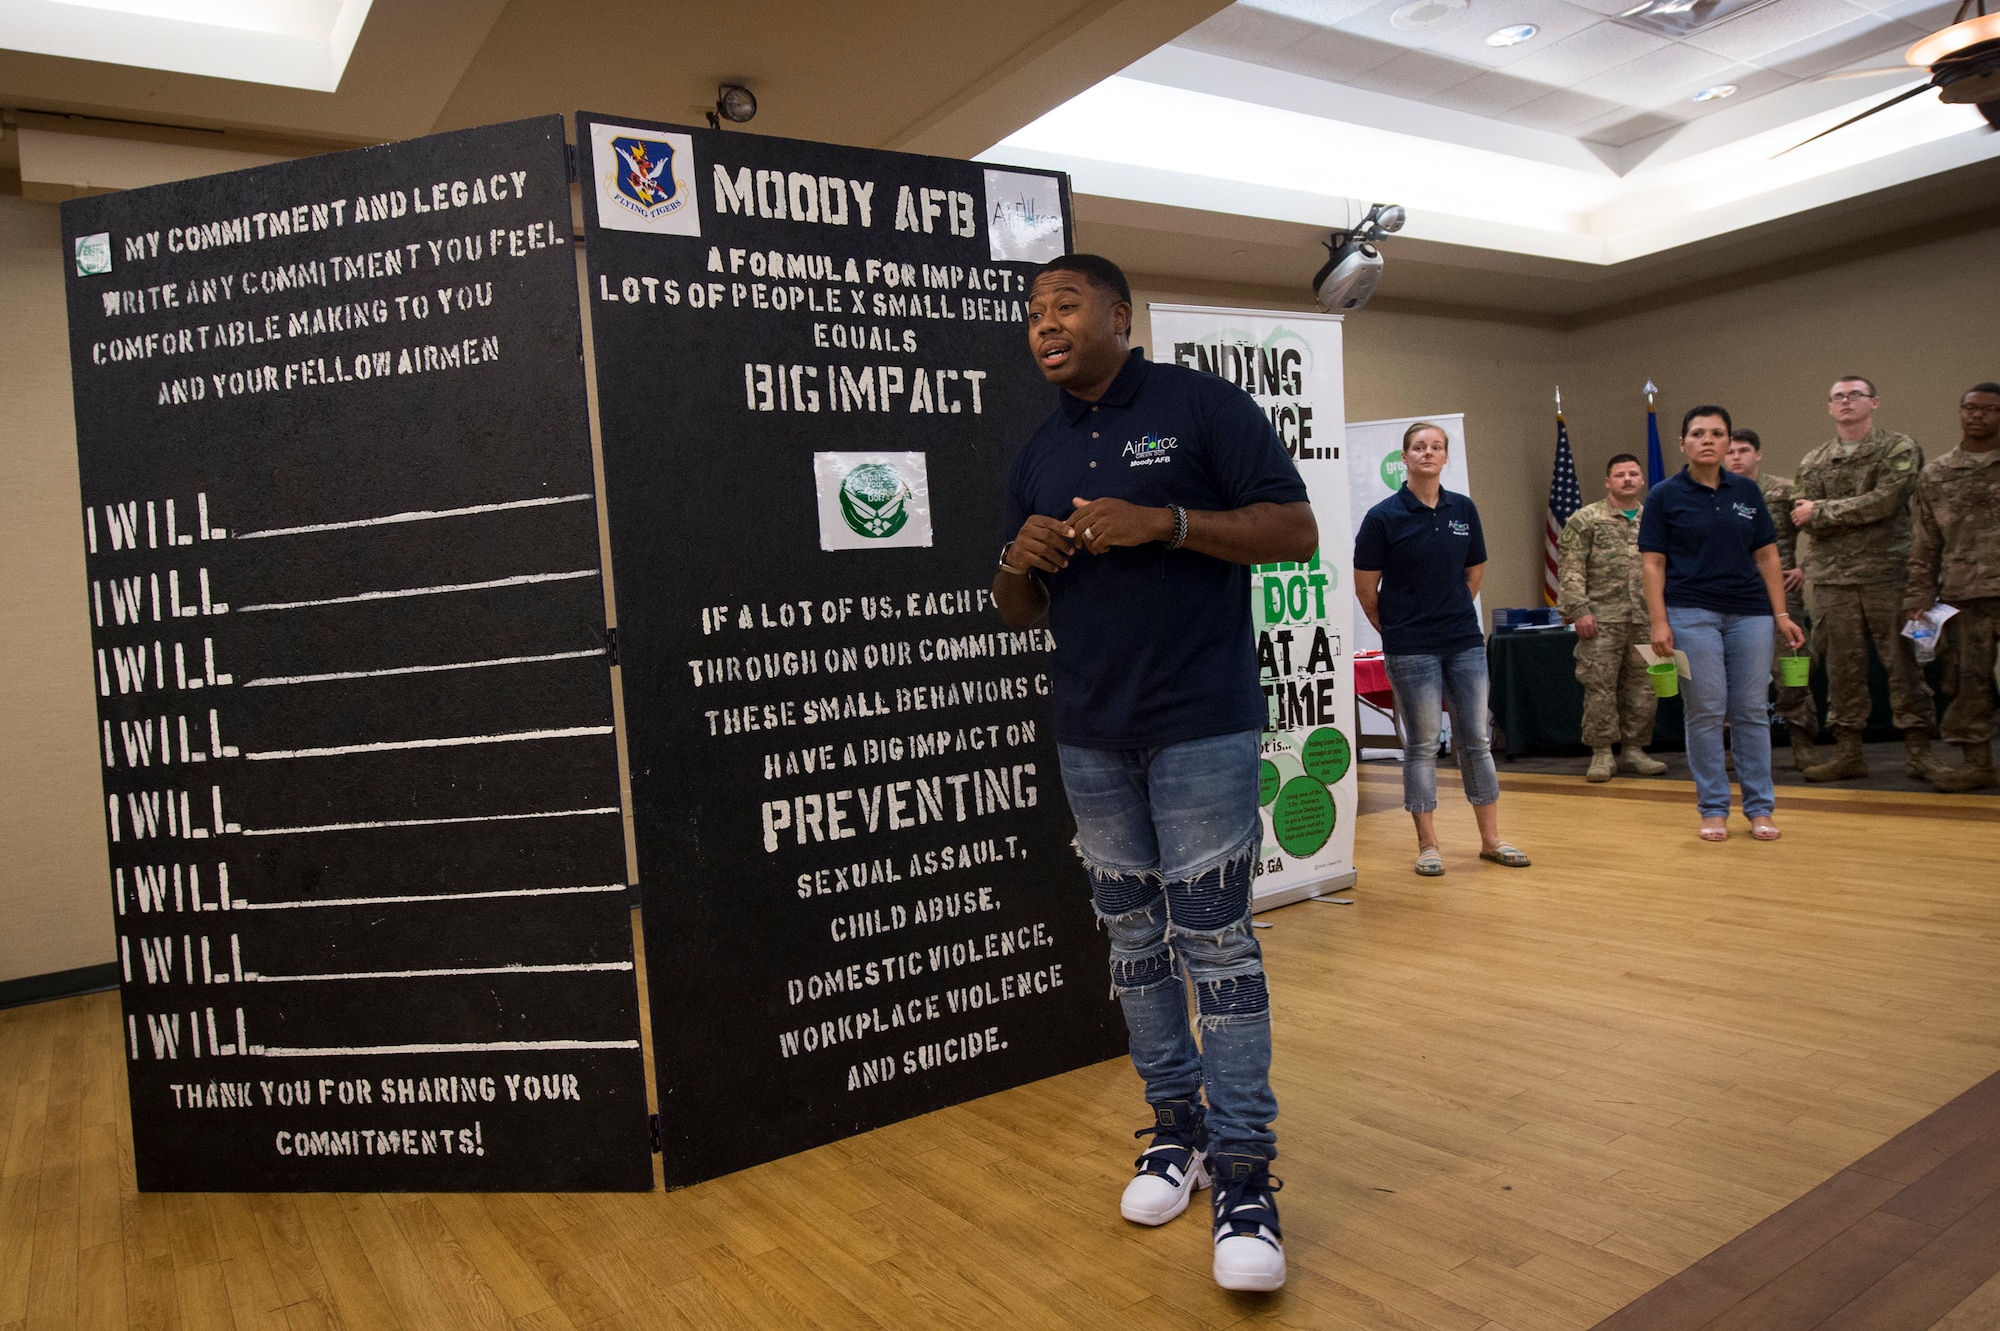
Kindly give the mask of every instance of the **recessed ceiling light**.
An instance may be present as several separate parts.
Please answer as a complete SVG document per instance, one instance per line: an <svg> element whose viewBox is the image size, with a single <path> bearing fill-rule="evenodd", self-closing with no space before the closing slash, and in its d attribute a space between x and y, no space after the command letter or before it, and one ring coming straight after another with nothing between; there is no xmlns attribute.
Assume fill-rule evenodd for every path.
<svg viewBox="0 0 2000 1331"><path fill-rule="evenodd" d="M1728 98L1740 90L1737 84L1721 84L1706 88L1694 95L1692 101L1696 103L1703 103Z"/></svg>
<svg viewBox="0 0 2000 1331"><path fill-rule="evenodd" d="M1485 39L1488 46L1499 48L1509 47L1523 43L1535 37L1540 30L1535 24L1520 24L1502 28L1492 33Z"/></svg>
<svg viewBox="0 0 2000 1331"><path fill-rule="evenodd" d="M1404 30L1417 30L1437 27L1462 17L1468 9L1469 0L1415 0L1394 11L1390 16L1393 27Z"/></svg>

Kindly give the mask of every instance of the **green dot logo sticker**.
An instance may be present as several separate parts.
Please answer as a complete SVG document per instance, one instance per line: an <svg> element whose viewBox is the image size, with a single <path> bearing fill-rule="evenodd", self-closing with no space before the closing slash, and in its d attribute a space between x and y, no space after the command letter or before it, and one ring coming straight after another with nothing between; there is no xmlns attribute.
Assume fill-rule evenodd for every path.
<svg viewBox="0 0 2000 1331"><path fill-rule="evenodd" d="M813 455L821 549L830 551L932 546L933 536L925 454L913 453L822 453Z"/></svg>
<svg viewBox="0 0 2000 1331"><path fill-rule="evenodd" d="M1406 469L1401 450L1397 448L1385 456L1380 464L1380 476L1385 486L1392 491L1400 489L1406 479Z"/></svg>
<svg viewBox="0 0 2000 1331"><path fill-rule="evenodd" d="M842 515L850 529L860 536L871 539L892 537L902 530L909 517L907 506L911 489L894 467L884 463L865 463L850 470L840 485L839 498Z"/></svg>

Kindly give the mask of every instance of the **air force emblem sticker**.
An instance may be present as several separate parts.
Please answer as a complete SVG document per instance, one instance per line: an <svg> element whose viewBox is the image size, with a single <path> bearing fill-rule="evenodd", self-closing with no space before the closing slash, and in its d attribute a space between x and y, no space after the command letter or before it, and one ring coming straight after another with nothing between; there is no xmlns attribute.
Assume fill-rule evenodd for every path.
<svg viewBox="0 0 2000 1331"><path fill-rule="evenodd" d="M621 201L641 217L649 221L680 209L687 202L670 171L675 150L671 143L632 137L617 137L611 145L622 166L614 173L615 187Z"/></svg>
<svg viewBox="0 0 2000 1331"><path fill-rule="evenodd" d="M925 456L921 453L816 453L814 460L822 550L867 549L933 545Z"/></svg>
<svg viewBox="0 0 2000 1331"><path fill-rule="evenodd" d="M591 133L599 224L605 228L648 233L699 236L700 230L693 147L690 135L593 123Z"/></svg>

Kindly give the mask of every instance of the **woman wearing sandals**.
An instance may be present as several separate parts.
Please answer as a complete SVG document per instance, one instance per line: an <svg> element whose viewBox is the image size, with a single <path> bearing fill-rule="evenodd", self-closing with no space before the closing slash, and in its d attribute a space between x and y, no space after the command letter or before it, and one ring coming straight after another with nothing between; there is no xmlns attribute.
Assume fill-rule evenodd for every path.
<svg viewBox="0 0 2000 1331"><path fill-rule="evenodd" d="M1702 841L1726 841L1731 797L1721 734L1727 721L1743 806L1756 840L1776 840L1767 692L1774 644L1773 619L1791 649L1802 646L1806 636L1787 613L1776 533L1758 485L1723 468L1733 424L1721 406L1701 405L1685 413L1680 446L1688 462L1681 472L1653 488L1642 515L1638 538L1653 652L1669 660L1677 646L1686 655L1688 674L1683 692L1687 750L1695 784Z"/></svg>
<svg viewBox="0 0 2000 1331"><path fill-rule="evenodd" d="M1479 592L1486 555L1479 517L1470 497L1443 490L1440 479L1448 454L1448 439L1440 426L1419 421L1406 430L1401 447L1406 479L1398 492L1370 509L1357 531L1354 562L1355 589L1366 615L1382 635L1386 667L1404 735L1403 780L1405 808L1412 814L1419 850L1414 870L1423 877L1445 873L1435 826L1437 753L1443 704L1448 697L1464 790L1480 831L1482 858L1514 869L1530 865L1528 856L1499 838L1497 817L1498 783L1491 752L1485 643L1474 599Z"/></svg>

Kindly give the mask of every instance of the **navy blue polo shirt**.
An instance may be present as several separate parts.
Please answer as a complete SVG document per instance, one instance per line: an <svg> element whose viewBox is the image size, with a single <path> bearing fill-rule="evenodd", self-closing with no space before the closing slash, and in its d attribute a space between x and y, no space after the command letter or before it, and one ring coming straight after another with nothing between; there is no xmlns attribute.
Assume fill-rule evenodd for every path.
<svg viewBox="0 0 2000 1331"><path fill-rule="evenodd" d="M1772 615L1769 592L1753 558L1755 551L1778 539L1759 484L1724 469L1714 490L1694 480L1686 468L1653 487L1644 506L1637 535L1640 551L1666 554L1665 604L1670 607L1694 608L1741 615Z"/></svg>
<svg viewBox="0 0 2000 1331"><path fill-rule="evenodd" d="M1479 516L1471 498L1441 488L1436 508L1425 507L1405 484L1393 495L1373 506L1364 517L1355 539L1354 569L1381 572L1378 610L1385 653L1452 653L1482 646L1485 636L1465 579L1466 569L1488 560Z"/></svg>
<svg viewBox="0 0 2000 1331"><path fill-rule="evenodd" d="M1268 712L1257 674L1249 567L1154 542L1093 555L1079 549L1066 568L1045 576L1055 650L1053 660L1055 733L1060 744L1097 749L1142 748L1264 728ZM1106 392L1094 404L1062 391L1057 409L1028 441L1013 463L1002 540L1011 540L1031 514L1064 520L1076 509L1072 499L1120 498L1137 505L1223 512L1259 502L1306 502L1307 489L1267 417L1248 394L1217 376L1170 364L1152 364L1136 348Z"/></svg>

